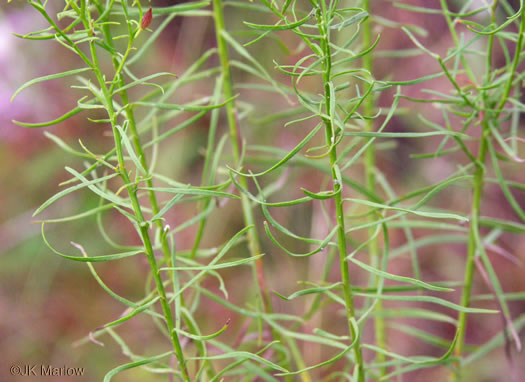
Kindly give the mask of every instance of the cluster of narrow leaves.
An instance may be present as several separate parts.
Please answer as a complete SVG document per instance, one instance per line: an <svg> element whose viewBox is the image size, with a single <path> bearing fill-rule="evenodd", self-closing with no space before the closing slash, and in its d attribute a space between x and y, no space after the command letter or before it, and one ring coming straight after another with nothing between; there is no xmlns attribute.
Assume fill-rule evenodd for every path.
<svg viewBox="0 0 525 382"><path fill-rule="evenodd" d="M511 191L525 186L505 179L500 162L522 162L517 152L519 117L524 105L519 101L522 76L519 72L525 22L523 4L515 11L505 0L478 8L471 0L452 13L444 0L436 10L392 2L406 12L443 15L454 43L443 57L422 45L426 30L373 15L374 1L279 1L241 2L220 0L192 2L160 8L125 0L69 0L58 14L51 1L27 1L50 24L47 29L19 36L31 40L54 40L77 55L82 66L65 72L34 79L21 86L14 95L39 82L73 76L79 97L75 108L49 123L16 123L29 128L56 125L78 114L87 113L90 121L103 124L112 132L115 148L99 156L83 145L78 150L49 132L45 134L69 154L83 158L87 166L81 170L65 167L70 176L65 189L48 199L36 212L36 216L68 194L87 188L100 200L96 207L75 215L42 220L43 242L57 255L86 264L100 286L126 308L125 314L89 335L96 344L104 336L112 336L131 361L106 373L105 382L124 370L140 367L155 373L169 373L184 381L233 379L246 380L388 380L417 369L445 367L457 381L467 365L506 342L521 347L517 332L525 323L525 316L512 317L503 290L486 250L505 232L524 233L525 224L481 216L484 183L497 183L517 216L525 223L525 214ZM175 17L207 17L214 26L217 48L206 51L182 73L159 72L139 79L132 69ZM437 183L398 196L388 176L376 168L376 153L404 139L440 139L435 152L416 155L414 159L463 154L456 171ZM189 185L155 172L155 160L160 143L210 116L201 185ZM381 36L373 32L376 24L404 33L417 48L416 54L434 61L439 70L424 77L401 81L377 78L373 70L374 55L403 57L404 51L379 51ZM261 96L269 92L281 98L285 107L258 122L297 130L301 140L289 149L246 142L243 128L253 122L254 106L234 92L245 89ZM110 290L91 263L113 261L134 256L145 256L150 268L145 296L134 302ZM465 279L430 283L423 281L417 253L422 247L455 240L466 244ZM99 233L117 253L97 256L72 241L79 255L64 254L53 247L45 235L45 226L95 218ZM276 290L263 266L261 248L265 243L276 259L288 255L308 264L321 256L323 270L302 283L307 286L286 296ZM170 350L158 355L136 355L117 333L119 326L139 315L151 315ZM238 204L246 226L218 248L200 248L205 226L219 204L228 199ZM214 333L204 336L194 316L206 297L234 314L244 331L231 346L226 338L228 323ZM500 314L504 323L499 334L464 356L466 315ZM318 224L328 227L324 237L307 237L280 223L274 216L288 209L317 208L323 216ZM250 265L257 299L245 305L231 302L220 269ZM418 131L402 132L389 130L392 120L407 113L399 104L434 104L443 117L434 122L418 114ZM441 356L406 356L390 349L387 335L390 327L400 331L407 339L444 347ZM457 211L430 207L431 198L459 183L467 187L473 203L469 211ZM140 246L119 245L105 232L104 221L115 210L126 217L140 239ZM292 64L282 64L276 54L273 73L254 52L267 38L284 45ZM212 94L184 104L171 103L181 86L214 78ZM405 318L444 323L456 327L454 338L444 339L397 322ZM495 300L495 310L471 307L471 292L475 272L483 278L493 295L477 297ZM279 191L300 167L315 175L317 190L307 189ZM226 26L224 6L246 13L242 36L256 36L242 43ZM164 223L167 212L193 201L199 213L175 228ZM426 88L426 98L407 97L405 89L439 78L447 84L444 92ZM413 272L411 277L388 272L388 261L409 253ZM175 234L192 226L197 226L194 243L186 250L176 250ZM279 299L301 301L305 314L279 313L274 306ZM416 227L455 233L415 240L411 230ZM391 249L388 233L393 230L403 230L407 244ZM323 359L314 364L302 350L312 346L322 349ZM323 315L343 324L313 329L315 318ZM202 286L207 277L218 279L222 295ZM258 80L254 83L237 83L231 69ZM229 256L231 249L247 241L243 258ZM504 64L497 68L493 62L496 46L504 52ZM471 67L480 56L486 60L484 75ZM220 111L226 116L228 131L220 136ZM134 89L148 85L152 90L135 98ZM459 302L450 297L454 287L463 293ZM453 316L434 311L436 305L448 308ZM407 307L387 308L387 301L395 301ZM507 13L504 22L497 24L497 12ZM387 107L376 107L379 96L387 100ZM468 27L469 33L457 33L458 24ZM298 191L296 199L283 198ZM105 113L94 120L95 110ZM267 51L263 61L273 60ZM328 330L343 327L344 333ZM338 269L335 281L331 270Z"/></svg>

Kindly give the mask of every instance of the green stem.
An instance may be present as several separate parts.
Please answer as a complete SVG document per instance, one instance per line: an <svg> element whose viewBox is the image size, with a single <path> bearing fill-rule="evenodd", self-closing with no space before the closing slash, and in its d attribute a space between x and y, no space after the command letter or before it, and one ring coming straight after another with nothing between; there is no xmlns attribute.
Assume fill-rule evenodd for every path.
<svg viewBox="0 0 525 382"><path fill-rule="evenodd" d="M184 381L190 381L186 367L183 351L175 328L173 316L165 291L163 282L159 272L148 230L149 225L145 220L137 194L136 186L131 182L126 169L120 134L117 128L117 117L114 111L112 97L107 87L99 66L97 53L94 43L90 41L90 50L92 58L94 71L103 95L107 112L111 123L119 168L118 171L124 183L128 192L139 228L142 241L145 249L146 255L155 283L157 292L160 297L160 301L167 327L175 352L176 357L179 363L181 375Z"/></svg>
<svg viewBox="0 0 525 382"><path fill-rule="evenodd" d="M375 145L370 144L365 153L365 166L366 188L372 193L376 194L375 173ZM386 329L384 319L380 313L374 316L374 328L376 345L383 349L386 349ZM369 242L368 249L371 263L375 268L379 268L380 261L378 236ZM363 46L367 47L372 45L372 27L370 17L363 24ZM364 101L364 114L370 116L374 114L375 101L371 93ZM373 73L373 58L371 52L363 57L363 66L368 72ZM384 364L386 361L386 355L378 351L376 360L378 364ZM365 125L365 132L371 132L374 130L372 119L367 119ZM363 9L370 15L371 13L370 0L363 0ZM376 311L380 312L383 307L382 300L378 299L376 303ZM387 367L381 367L379 371L381 376L387 375ZM370 227L368 231L368 236L373 236L375 232L375 227ZM376 287L380 281L380 277L374 277L374 283ZM370 218L371 223L377 220L373 213Z"/></svg>
<svg viewBox="0 0 525 382"><path fill-rule="evenodd" d="M223 36L225 29L224 17L222 0L213 0L213 8L215 23L215 29L219 59L221 64L223 80L223 91L225 99L231 99L234 95L233 84L230 67L230 62L228 54L227 44ZM229 129L230 140L233 148L235 165L238 169L242 165L241 160L241 149L239 139L235 106L235 102L230 102L225 105ZM257 281L258 287L263 299L263 303L268 311L272 311L270 296L265 284L264 274L262 261L259 257L255 262L254 275ZM241 200L244 222L246 226L255 225L255 220L248 196L241 192ZM256 256L260 254L259 237L255 228L248 231L248 241L251 256ZM247 181L245 177L240 177L239 183L243 188L248 188Z"/></svg>
<svg viewBox="0 0 525 382"><path fill-rule="evenodd" d="M125 109L126 116L133 146L138 155L142 166L148 174L150 170L143 147L141 143L134 114L133 109L129 104L129 97L126 89L118 91L123 105L128 105ZM110 89L110 94L115 86L122 88L126 85L123 77L121 73L125 63L128 53L131 49L134 38L134 34L130 32L128 47L125 55L120 64L113 56L113 63L115 70L115 78ZM170 246L168 240L168 236L163 233L164 228L161 220L155 220L155 224L160 235L160 241L165 263L169 267L175 266L173 259L172 261ZM156 215L160 210L158 201L151 178L145 180L148 189L147 193L151 206L152 214ZM112 49L114 47L113 40L109 25L105 24L102 28L106 41ZM193 324L189 318L182 314L184 321L192 334L198 334ZM215 375L212 364L209 360L205 360L206 368L209 377L211 378ZM196 344L201 357L206 356L205 345L201 343ZM181 294L180 299L180 304L184 306L183 296ZM99 10L101 14L103 9L99 5ZM171 271L173 279L175 271Z"/></svg>
<svg viewBox="0 0 525 382"><path fill-rule="evenodd" d="M233 84L230 67L227 44L223 34L225 30L224 16L222 0L213 0L213 8L215 24L215 29L218 53L221 65L223 80L223 92L226 99L234 97ZM250 201L244 193L241 193L241 200L244 222L246 226L253 225L254 229L249 230L248 235L248 240L251 257L260 254L260 248L259 239L255 225L255 221ZM226 106L226 112L229 128L230 139L233 149L235 164L238 169L242 166L240 139L238 133L238 129L235 106L235 102L229 102ZM262 259L258 258L255 262L255 266L253 267L254 277L257 281L257 286L262 297L263 306L263 310L269 313L273 313L273 308L265 280ZM304 368L304 363L298 351L293 351L296 347L294 339L282 336L278 331L272 328L272 334L275 339L281 342L286 341L292 349L292 355L296 363L299 368ZM240 177L238 181L242 188L248 189L247 178ZM307 372L300 373L300 377L303 382L312 382ZM284 378L288 381L292 380L289 375Z"/></svg>
<svg viewBox="0 0 525 382"><path fill-rule="evenodd" d="M464 307L469 307L473 280L474 270L474 260L476 255L477 249L476 237L479 232L479 219L481 202L484 179L484 164L488 146L488 142L490 130L488 122L484 119L482 129L482 134L480 146L477 159L475 175L474 174L473 196L471 210L471 221L468 240L467 258L465 267L464 284L460 305ZM461 357L464 347L467 313L460 311L458 319L458 336L455 348L455 355L459 358ZM456 364L457 369L453 379L457 381L461 380L461 364Z"/></svg>
<svg viewBox="0 0 525 382"><path fill-rule="evenodd" d="M335 193L334 198L337 225L338 247L342 285L347 323L352 342L357 338L356 344L354 348L354 355L358 370L358 382L365 382L365 374L363 360L359 338L353 323L355 321L355 315L352 292L347 259L347 250L343 204L341 191L342 187L339 180L337 161L337 145L334 144L337 140L331 118L324 118L326 143L331 148L329 153L332 179ZM321 41L321 48L324 54L324 68L323 75L325 106L326 113L331 116L332 103L337 101L331 97L331 73L332 67L330 41L330 30L327 24L331 17L324 1L321 0L319 5L320 9L317 13L317 17L320 34L323 38Z"/></svg>
<svg viewBox="0 0 525 382"><path fill-rule="evenodd" d="M485 171L484 167L490 136L490 129L489 120L496 122L505 105L511 90L514 77L516 72L523 43L523 37L525 30L525 12L522 13L518 40L516 44L514 60L511 69L510 75L505 87L503 96L495 113L489 112L485 112L482 124L482 132L480 145L476 165L476 171L474 176L473 197L471 211L471 223L469 232L467 258L464 279L464 286L461 301L461 306L468 307L470 303L471 292L474 273L474 260L478 249L476 237L479 235L479 224L480 210ZM458 337L455 349L455 354L458 359L461 358L464 348L467 314L461 311L458 318ZM487 47L487 63L485 81L489 82L492 68L492 53L494 38L494 34L490 34ZM451 378L455 381L461 381L461 364L456 364L456 371ZM495 12L498 1L496 0L491 8L491 23L494 24L495 20ZM484 91L483 98L486 108L490 109L492 105L488 103L488 93Z"/></svg>

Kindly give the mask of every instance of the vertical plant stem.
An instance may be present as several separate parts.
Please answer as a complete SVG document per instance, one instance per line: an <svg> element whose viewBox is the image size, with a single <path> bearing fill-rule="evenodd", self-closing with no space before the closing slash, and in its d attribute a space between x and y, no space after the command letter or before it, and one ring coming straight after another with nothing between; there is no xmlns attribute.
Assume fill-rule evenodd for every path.
<svg viewBox="0 0 525 382"><path fill-rule="evenodd" d="M375 164L376 160L375 153L375 144L370 144L365 153L365 166L366 188L372 193L376 194L375 175ZM386 330L384 320L382 316L379 314L374 317L374 328L376 345L383 349L386 349ZM368 251L372 267L378 268L380 263L379 246L377 235L370 242L368 246ZM371 19L369 15L363 26L363 46L367 47L372 44L372 30ZM364 101L364 114L370 116L374 114L374 98L371 93ZM373 68L373 61L372 52L363 56L363 67L372 74ZM365 132L371 132L374 130L372 118L365 120ZM370 0L363 0L363 8L370 16L371 13ZM377 352L377 363L384 363L386 359L385 353ZM382 300L378 299L376 303L376 312L382 311ZM387 375L387 367L382 367L379 371L381 376ZM373 236L375 231L375 227L370 227L368 231L369 236ZM378 285L380 278L375 275L375 285ZM376 220L374 213L369 220L372 222Z"/></svg>
<svg viewBox="0 0 525 382"><path fill-rule="evenodd" d="M225 29L224 17L222 0L213 0L213 7L218 54L220 59L223 79L223 90L225 99L229 99L234 96L233 87L233 81L231 76L230 63L226 41L223 36ZM243 193L241 193L241 200L244 222L246 226L253 225L253 229L249 230L248 235L248 241L251 256L255 256L260 254L260 246L253 213L248 197ZM230 102L225 106L228 123L230 139L233 148L235 164L238 169L241 165L241 148L234 102ZM262 298L263 310L269 313L273 313L273 309L270 297L265 280L262 259L255 260L255 266L253 267L254 277L257 281L257 287ZM239 177L239 184L245 189L249 188L245 177ZM311 382L307 373L301 373L301 379L305 382ZM274 338L282 342L281 335L277 331L272 330ZM301 358L295 359L300 368L305 368ZM288 375L285 380L292 380ZM289 343L294 341L289 338Z"/></svg>
<svg viewBox="0 0 525 382"><path fill-rule="evenodd" d="M225 99L229 99L234 96L232 79L227 44L224 38L225 26L222 0L213 0L213 7L218 54L220 59L223 79L223 90ZM243 193L241 193L241 201L245 226L254 225L253 229L249 230L248 235L248 240L251 257L260 254L260 246L253 213L248 197ZM238 169L241 165L241 149L234 101L230 102L225 105L229 129L230 140L233 148L235 164ZM255 259L254 276L257 281L257 286L262 297L263 306L263 310L268 313L273 313L273 309L270 297L265 280L262 259ZM301 369L305 367L301 355L298 351L293 338L286 337L282 336L278 331L272 329L272 334L275 339L281 342L286 341L292 350L292 355L297 365ZM299 375L303 382L312 382L307 372L303 372ZM249 188L245 177L239 177L239 184L245 189ZM289 375L284 378L288 381L292 380Z"/></svg>
<svg viewBox="0 0 525 382"><path fill-rule="evenodd" d="M129 97L126 89L119 91L120 97L125 108L125 114L128 121L129 130L131 135L131 140L139 158L141 164L148 174L149 170L147 161L139 136L137 129L136 121L132 107L129 103ZM110 95L116 87L125 87L125 82L121 73L125 64L127 58L132 49L132 45L134 38L134 34L130 33L128 44L125 55L120 62L113 55L112 59L116 74L116 80L109 89ZM150 189L147 192L153 214L154 215L160 211L155 191L152 190L153 184L151 179L145 179L146 187ZM167 266L170 266L170 251L169 244L167 240L167 235L161 235L161 240L162 250ZM106 24L102 27L107 44L114 49L113 38L109 26ZM162 233L163 227L161 220L156 220L155 225ZM102 14L103 9L99 5L99 10Z"/></svg>
<svg viewBox="0 0 525 382"><path fill-rule="evenodd" d="M470 303L470 298L472 287L474 271L474 259L476 255L477 249L476 237L479 231L479 214L481 203L484 178L484 166L487 150L490 130L488 121L484 120L482 127L482 135L477 160L474 178L473 193L471 209L471 221L468 240L467 258L465 267L464 284L461 300L461 306L468 307ZM463 352L467 315L465 312L460 312L458 319L458 337L455 348L455 354L459 359ZM457 371L454 376L454 380L459 381L461 372L461 365L457 364Z"/></svg>
<svg viewBox="0 0 525 382"><path fill-rule="evenodd" d="M473 197L471 211L471 222L469 234L466 266L464 278L464 286L461 301L461 305L465 307L469 307L474 272L476 252L478 251L476 238L479 234L479 219L484 177L484 167L490 136L490 127L489 120L497 125L499 116L506 102L511 90L523 44L523 36L525 32L525 12L522 12L518 39L516 43L514 59L508 81L505 86L503 95L495 112L491 111L494 107L495 102L489 100L489 95L486 90L483 95L484 106L488 109L484 114L482 124L482 131L479 151L477 159L473 190ZM463 352L465 336L467 315L465 312L460 312L458 319L458 337L455 349L455 355L460 359ZM487 64L485 78L485 82L490 82L492 67L492 54L494 39L494 33L488 36L487 53ZM456 364L457 370L452 377L454 381L461 381L461 364ZM495 12L498 1L495 0L491 8L491 24L494 25L495 21Z"/></svg>
<svg viewBox="0 0 525 382"><path fill-rule="evenodd" d="M145 220L142 211L140 203L137 196L136 187L131 181L126 169L120 134L117 128L117 117L113 108L113 100L100 69L97 53L94 43L90 41L90 50L92 58L95 75L101 88L113 133L118 163L118 171L127 189L140 232L141 239L144 245L146 255L155 283L157 292L160 297L160 301L167 327L175 352L179 365L182 378L185 381L190 381L186 367L184 356L175 327L172 312L168 302L162 279L159 272L150 236L148 231L149 225Z"/></svg>
<svg viewBox="0 0 525 382"><path fill-rule="evenodd" d="M129 98L127 90L123 89L119 93L123 105L127 105L125 108L125 113L128 123L132 144L140 160L142 166L149 175L150 171L144 150L140 140L135 117L132 106L129 103ZM175 261L173 256L173 258L168 240L168 236L164 232L163 222L159 219L154 222L158 232L165 263L167 267L175 267ZM130 33L127 50L125 56L120 62L113 56L113 63L118 81L115 81L110 88L110 93L116 87L122 88L126 85L121 72L124 67L125 61L132 48L132 44L136 36L134 33ZM151 178L147 178L145 182L148 189L147 193L151 206L152 214L155 215L160 211L158 200L155 192L153 189L153 183ZM190 333L197 335L198 333L193 323L187 316L178 311L178 306L184 306L184 297L181 293L175 305L175 319L181 316L188 327ZM112 49L114 47L112 34L108 24L103 24L102 29L107 43ZM211 360L205 359L206 370L210 378L213 378L215 374ZM196 342L196 346L199 351L201 357L206 357L205 343ZM176 271L170 270L171 277L175 284ZM96 4L101 15L104 10L100 4ZM176 289L176 284L172 286ZM178 292L174 289L174 293ZM178 325L177 321L174 322Z"/></svg>
<svg viewBox="0 0 525 382"><path fill-rule="evenodd" d="M337 149L335 133L331 118L324 118L326 143L331 148L329 155L335 194L334 200L337 226L338 246L343 293L345 305L346 318L350 336L352 341L357 339L354 349L355 360L358 370L358 382L365 382L364 367L359 338L354 325L355 319L355 315L351 285L347 259L347 251L345 227L343 205L341 192L342 188L337 162ZM317 18L319 30L322 37L321 42L321 48L324 54L323 66L324 66L323 74L324 94L326 113L332 118L331 111L335 105L336 100L332 98L333 93L331 83L332 65L331 56L329 18L331 18L331 10L327 10L324 0L320 0L317 14Z"/></svg>
<svg viewBox="0 0 525 382"><path fill-rule="evenodd" d="M227 44L223 36L225 29L224 17L222 0L213 0L213 9L218 53L222 69L224 98L231 99L234 95ZM241 150L234 102L230 102L225 105L229 129L229 133L234 155L235 164L238 169L241 165ZM260 258L255 261L254 273L265 309L271 312L272 310L270 296L265 284L264 272L262 259ZM248 196L241 192L241 200L244 222L246 226L255 225L255 220ZM260 254L260 247L258 234L255 228L248 231L248 241L251 256L256 256ZM242 187L247 188L247 183L246 178L240 176L239 183Z"/></svg>

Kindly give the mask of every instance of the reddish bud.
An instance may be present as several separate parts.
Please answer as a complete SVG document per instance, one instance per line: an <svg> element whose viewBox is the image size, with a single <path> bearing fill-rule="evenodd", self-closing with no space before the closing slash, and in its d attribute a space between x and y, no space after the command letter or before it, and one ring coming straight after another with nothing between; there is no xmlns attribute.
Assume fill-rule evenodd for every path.
<svg viewBox="0 0 525 382"><path fill-rule="evenodd" d="M152 20L152 9L150 6L150 8L144 15L142 19L141 25L141 29L144 30L149 26Z"/></svg>

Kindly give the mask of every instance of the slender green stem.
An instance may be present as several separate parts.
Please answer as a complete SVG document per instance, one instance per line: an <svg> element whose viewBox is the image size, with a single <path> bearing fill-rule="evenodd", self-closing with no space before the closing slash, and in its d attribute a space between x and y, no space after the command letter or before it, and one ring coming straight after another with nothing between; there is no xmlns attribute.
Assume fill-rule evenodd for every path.
<svg viewBox="0 0 525 382"><path fill-rule="evenodd" d="M476 169L474 177L473 194L471 210L471 218L468 242L467 256L465 268L464 281L464 285L461 300L461 306L465 307L469 307L473 280L474 270L474 261L477 250L477 244L476 237L479 231L479 219L481 202L484 179L484 164L488 146L488 142L490 130L488 122L486 119L483 123L481 141L476 164ZM455 348L455 354L459 359L463 353L466 325L467 313L460 311L458 319L458 336ZM461 365L458 364L454 379L458 381L461 379Z"/></svg>
<svg viewBox="0 0 525 382"><path fill-rule="evenodd" d="M222 0L213 0L213 8L215 24L215 28L218 52L222 70L223 82L223 91L225 99L231 99L234 95L233 84L230 67L230 62L228 54L227 44L223 36L225 29L224 17ZM235 164L238 168L242 165L241 160L241 149L234 101L225 105L230 137L234 155ZM255 262L254 274L256 278L258 287L263 299L263 303L268 311L272 312L270 296L265 284L264 273L262 259L258 258ZM241 202L245 226L255 225L255 220L248 196L241 192ZM248 241L251 256L256 256L260 254L260 247L258 234L255 228L248 231ZM239 183L242 187L247 188L247 183L246 178L240 176Z"/></svg>
<svg viewBox="0 0 525 382"><path fill-rule="evenodd" d="M126 89L119 91L120 97L125 108L125 112L133 145L136 151L143 168L149 173L149 168L145 154L138 133L136 121L132 107L129 103L129 97ZM115 77L109 90L110 95L116 86L123 88L126 84L121 74L130 51L131 51L134 38L134 34L130 30L127 48L125 54L119 63L115 56L113 59L113 64L115 68ZM153 184L151 179L147 178L145 182L148 189L148 195L150 202L153 215L157 214L160 210L155 191L152 190ZM170 267L170 251L169 244L167 240L167 235L161 235L161 239L162 251L166 262ZM102 28L107 44L112 48L114 48L112 35L108 24L104 24ZM155 224L161 233L164 228L161 220L156 220ZM103 10L99 4L99 11Z"/></svg>
<svg viewBox="0 0 525 382"><path fill-rule="evenodd" d="M375 169L375 144L370 144L365 153L365 160L364 164L365 168L366 188L372 193L376 194ZM386 349L386 329L384 319L380 313L374 316L374 328L376 345L383 349ZM379 268L380 260L378 237L376 236L370 242L368 246L368 250L371 263L375 268ZM363 35L363 46L367 47L372 45L372 31L371 18L369 17L364 23L362 31ZM370 93L363 103L365 115L370 116L374 114L374 97ZM372 52L363 56L363 66L368 72L373 73L373 61ZM371 132L374 130L373 119L367 119L365 122L365 132ZM383 364L386 362L386 355L378 351L377 356L377 364ZM371 15L370 0L363 0L363 9ZM382 300L378 299L376 303L376 311L380 312L383 307ZM387 367L381 367L379 372L381 376L387 375ZM369 236L374 236L375 231L375 227L370 227L368 231ZM373 275L375 287L380 282L380 278ZM371 214L370 221L373 222L376 220L375 215Z"/></svg>
<svg viewBox="0 0 525 382"><path fill-rule="evenodd" d="M523 43L523 35L525 31L525 12L522 12L521 21L518 40L516 44L514 60L512 65L510 74L504 90L503 96L495 113L491 112L486 112L483 117L481 141L477 159L473 190L473 197L471 211L471 221L468 242L467 258L464 279L464 286L461 301L461 305L465 307L469 307L471 294L474 271L474 261L478 251L476 238L479 234L479 224L480 210L485 171L484 167L490 136L490 130L489 119L496 122L509 96L511 89ZM455 349L455 355L461 359L464 347L467 314L461 311L458 318L458 337ZM489 82L492 69L492 57L494 38L494 34L490 34L488 39L487 52L487 63L485 81ZM490 110L494 102L490 103L488 93L484 92L483 96L484 106ZM457 364L457 370L452 377L454 381L461 381L461 365ZM496 0L491 8L491 24L495 24L495 13L497 4Z"/></svg>
<svg viewBox="0 0 525 382"><path fill-rule="evenodd" d="M100 70L96 48L93 42L90 42L90 51L92 58L95 75L97 79L103 95L107 112L110 120L113 133L118 163L118 171L127 189L133 208L148 261L155 283L157 291L160 297L160 301L167 327L175 352L179 364L181 375L184 381L190 381L186 367L183 351L175 328L173 316L165 291L163 282L159 272L150 236L148 230L149 225L145 220L137 194L136 186L132 183L127 172L123 152L120 133L117 127L117 117L114 111L112 96L108 89L103 76Z"/></svg>
<svg viewBox="0 0 525 382"><path fill-rule="evenodd" d="M357 339L354 349L354 354L358 372L358 382L365 382L365 373L360 343L356 329L353 323L355 320L355 314L351 284L347 259L347 250L343 204L341 191L340 176L338 172L337 159L337 147L334 143L337 139L335 129L330 118L324 118L326 143L331 148L329 153L332 179L335 193L334 198L337 225L338 247L343 295L345 303L345 309L348 328L352 341ZM331 116L332 105L337 101L331 97L333 93L331 87L332 63L332 54L330 46L330 29L328 24L331 17L324 1L320 1L317 17L318 25L320 33L323 38L321 41L321 48L324 54L323 67L324 65L323 77L325 106L327 115Z"/></svg>
<svg viewBox="0 0 525 382"><path fill-rule="evenodd" d="M129 98L127 90L123 89L118 92L124 106L125 104L125 113L128 123L132 144L140 160L142 166L148 174L150 170L142 144L139 135L133 109L129 104ZM130 32L128 45L126 53L120 64L117 59L113 56L113 63L115 70L115 78L110 89L110 94L118 83L118 88L122 88L126 85L121 73L128 55L131 50L135 34ZM164 228L161 220L155 220L155 224L160 234L160 241L165 263L169 267L176 266L172 260L170 246L168 240L168 235L163 234ZM147 193L151 206L152 214L156 215L160 210L156 194L153 188L153 181L148 177L145 182L148 189ZM106 41L112 49L114 46L111 31L108 24L102 26ZM193 324L189 318L182 314L184 321L192 334L198 334ZM209 360L205 360L207 373L211 379L214 375L213 366ZM205 351L204 344L196 344L202 358L206 355ZM180 295L180 305L184 305L183 295ZM99 5L99 11L104 10ZM172 279L175 271L172 269Z"/></svg>
<svg viewBox="0 0 525 382"><path fill-rule="evenodd" d="M225 28L223 6L222 0L213 0L213 7L218 54L220 59L223 79L223 91L225 99L229 99L234 96L232 79L227 44L223 35L225 32ZM233 149L235 164L238 169L242 166L241 150L235 106L235 102L229 102L226 106L226 112L229 128L230 139ZM257 281L257 286L262 297L263 309L269 313L273 313L273 308L265 280L262 259L258 258L255 262L255 266L253 267L254 277ZM245 193L241 193L241 202L245 226L252 225L255 227L255 221L250 201ZM260 254L260 249L259 238L255 228L248 231L248 240L251 257ZM293 349L297 349L293 339L288 337L284 338L278 331L272 329L273 337L281 342L285 340ZM292 352L298 368L304 368L304 363L298 351ZM303 382L311 382L309 375L305 372L300 374L300 377ZM240 176L239 184L247 190L248 186L246 178ZM291 376L286 376L286 381L291 381Z"/></svg>

